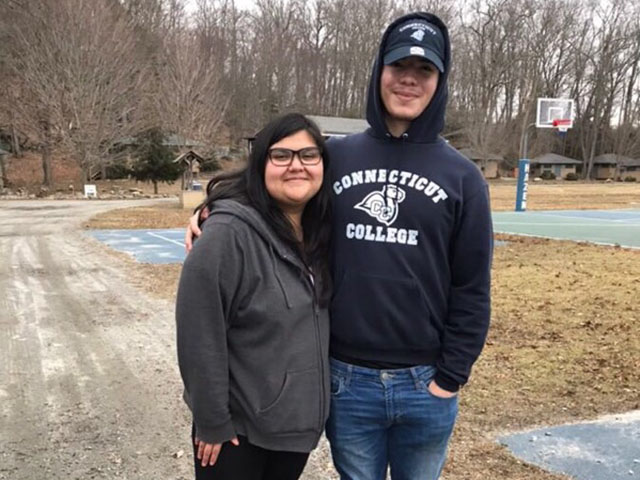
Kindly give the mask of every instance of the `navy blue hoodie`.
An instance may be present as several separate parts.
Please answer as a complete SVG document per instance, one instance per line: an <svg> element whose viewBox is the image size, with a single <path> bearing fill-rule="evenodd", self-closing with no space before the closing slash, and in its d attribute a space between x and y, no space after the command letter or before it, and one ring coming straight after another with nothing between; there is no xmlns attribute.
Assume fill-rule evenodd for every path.
<svg viewBox="0 0 640 480"><path fill-rule="evenodd" d="M447 96L447 80L450 68L450 44L447 29L440 19L430 14L410 14L393 22L383 36L369 85L367 119L371 127L366 132L330 141L328 147L332 156L332 185L334 193L334 240L332 265L335 288L331 308L331 355L354 364L383 368L429 365L437 366L436 383L445 390L456 391L465 383L485 341L490 319L490 270L493 237L487 184L478 168L445 142L439 135L443 128ZM445 67L431 102L401 138L392 137L385 123L385 112L380 95L380 81L385 41L391 28L411 18L422 18L440 27L445 37Z"/></svg>

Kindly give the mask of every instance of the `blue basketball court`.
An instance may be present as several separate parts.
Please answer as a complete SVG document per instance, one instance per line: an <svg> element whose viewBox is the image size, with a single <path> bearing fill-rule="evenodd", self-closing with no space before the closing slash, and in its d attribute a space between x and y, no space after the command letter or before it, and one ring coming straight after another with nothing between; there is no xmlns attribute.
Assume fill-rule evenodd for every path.
<svg viewBox="0 0 640 480"><path fill-rule="evenodd" d="M532 236L564 240L582 241L605 245L616 245L627 248L640 249L640 210L564 210L542 211L512 212L493 212L494 232L511 234Z"/></svg>
<svg viewBox="0 0 640 480"><path fill-rule="evenodd" d="M182 263L185 257L184 229L165 229L163 230L95 230L87 232L93 237L114 249L129 254L138 261L144 263L166 264L171 263Z"/></svg>
<svg viewBox="0 0 640 480"><path fill-rule="evenodd" d="M505 212L493 212L494 232L558 239L589 242L606 245L617 245L628 248L640 249L640 210L561 210L555 211ZM184 236L184 229L165 229L161 230L95 230L88 232L91 236L115 249L129 254L139 261L145 263L180 263L185 259Z"/></svg>

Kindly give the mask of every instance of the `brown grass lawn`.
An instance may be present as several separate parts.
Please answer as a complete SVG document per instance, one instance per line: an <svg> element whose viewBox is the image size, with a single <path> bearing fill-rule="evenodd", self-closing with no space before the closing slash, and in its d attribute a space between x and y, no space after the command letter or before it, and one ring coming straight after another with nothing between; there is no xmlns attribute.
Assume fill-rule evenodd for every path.
<svg viewBox="0 0 640 480"><path fill-rule="evenodd" d="M498 236L508 244L496 248L493 267L493 305L492 324L486 348L476 365L470 382L461 392L460 415L444 477L448 480L548 480L561 478L520 462L494 441L497 434L525 428L594 418L604 413L618 413L640 408L640 251L570 242L511 236ZM568 183L530 184L529 209L574 208L640 208L640 184L576 184ZM90 228L183 227L190 212L158 207L151 209L129 209L112 211L88 222ZM163 266L138 264L122 254L113 253L125 263L135 284L155 295L173 300L180 269L178 265ZM512 210L515 196L515 184L499 182L491 185L492 205L495 210Z"/></svg>
<svg viewBox="0 0 640 480"><path fill-rule="evenodd" d="M529 187L527 209L532 210L565 209L640 208L640 184L630 183L577 183L573 182L541 183L530 182ZM135 208L110 211L94 218L87 224L88 228L116 229L121 228L165 228L182 227L186 225L192 212L178 208L177 203L172 207L165 205L154 208ZM516 190L515 182L511 180L499 180L490 182L492 209L496 211L514 210ZM126 184L113 185L109 188L127 188L134 184L130 182ZM165 187L173 192L175 186ZM151 188L147 184L145 189Z"/></svg>

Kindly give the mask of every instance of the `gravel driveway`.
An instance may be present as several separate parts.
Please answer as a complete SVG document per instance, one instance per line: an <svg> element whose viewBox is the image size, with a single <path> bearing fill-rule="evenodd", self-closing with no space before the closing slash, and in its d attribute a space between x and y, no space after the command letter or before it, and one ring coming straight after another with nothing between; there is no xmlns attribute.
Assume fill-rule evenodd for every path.
<svg viewBox="0 0 640 480"><path fill-rule="evenodd" d="M126 274L115 257L102 253L102 247L82 233L81 224L93 215L109 209L158 203L150 201L0 201L0 479L167 479L190 479L192 470L188 438L190 429L188 412L181 399L181 386L175 356L173 304L152 298L128 285ZM304 480L337 478L331 466L325 440L315 452L303 476Z"/></svg>

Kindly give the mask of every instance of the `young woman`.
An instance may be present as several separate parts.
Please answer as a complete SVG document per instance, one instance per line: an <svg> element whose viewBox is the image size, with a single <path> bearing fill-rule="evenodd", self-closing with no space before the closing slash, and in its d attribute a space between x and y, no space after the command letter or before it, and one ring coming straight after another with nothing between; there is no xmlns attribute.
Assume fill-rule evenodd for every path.
<svg viewBox="0 0 640 480"><path fill-rule="evenodd" d="M196 479L291 480L299 478L311 450L317 445L329 410L329 378L328 355L329 324L327 308L329 296L328 245L330 234L330 195L326 172L329 162L319 128L300 114L289 114L274 120L258 133L246 169L221 176L209 183L206 204L210 213L203 226L203 232L184 263L179 286L176 311L179 366L185 387L184 397L192 412Z"/></svg>

